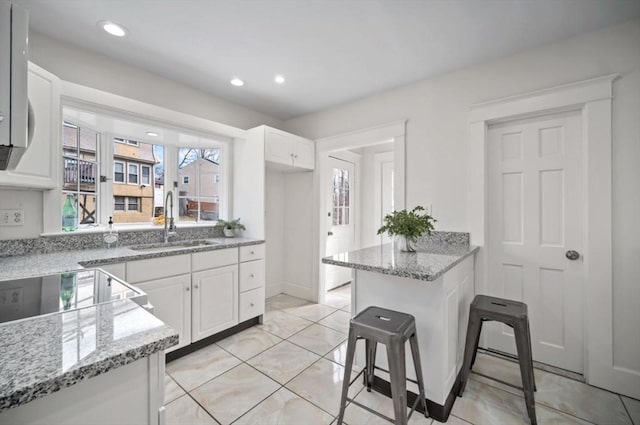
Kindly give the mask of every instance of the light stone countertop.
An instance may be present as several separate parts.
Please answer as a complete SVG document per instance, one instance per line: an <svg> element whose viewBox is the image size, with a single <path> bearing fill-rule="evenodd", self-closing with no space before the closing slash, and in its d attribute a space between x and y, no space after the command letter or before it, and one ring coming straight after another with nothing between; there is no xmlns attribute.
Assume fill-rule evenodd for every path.
<svg viewBox="0 0 640 425"><path fill-rule="evenodd" d="M81 309L0 324L0 393L0 411L24 404L108 371L128 364L170 347L178 343L178 333L131 300L120 300ZM69 343L78 345L69 351Z"/></svg>
<svg viewBox="0 0 640 425"><path fill-rule="evenodd" d="M178 333L131 300L119 300L86 308L25 319L0 324L0 411L24 404L88 378L102 374L178 344ZM54 253L22 255L0 258L0 281L57 273L114 263L260 244L265 241L248 238L216 238L207 240L217 244L184 248L180 247L158 251L138 251L126 247L63 251ZM69 350L64 350L64 344L69 341L81 341L77 351L88 353L81 358L68 357Z"/></svg>
<svg viewBox="0 0 640 425"><path fill-rule="evenodd" d="M415 253L403 252L390 243L378 246L342 253L321 259L323 263L350 268L425 281L434 281L467 257L473 254L480 248L473 246L459 244L435 246L419 249Z"/></svg>
<svg viewBox="0 0 640 425"><path fill-rule="evenodd" d="M0 257L0 281L69 271L115 263L168 256L186 253L209 251L264 243L264 240L238 237L234 238L222 238L206 239L217 243L213 245L209 245L185 248L180 248L158 251L137 251L128 247L106 248L82 250L61 251L56 253L24 255L20 256Z"/></svg>

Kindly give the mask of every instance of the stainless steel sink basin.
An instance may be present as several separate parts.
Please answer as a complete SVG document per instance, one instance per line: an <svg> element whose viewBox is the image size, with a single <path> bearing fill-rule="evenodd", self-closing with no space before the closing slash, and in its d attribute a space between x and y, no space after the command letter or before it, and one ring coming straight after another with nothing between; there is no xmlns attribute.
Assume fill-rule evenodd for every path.
<svg viewBox="0 0 640 425"><path fill-rule="evenodd" d="M132 246L129 248L136 251L158 251L173 250L207 246L216 245L220 243L215 241L204 239L206 240L196 240L180 241L165 243L146 244L142 245Z"/></svg>

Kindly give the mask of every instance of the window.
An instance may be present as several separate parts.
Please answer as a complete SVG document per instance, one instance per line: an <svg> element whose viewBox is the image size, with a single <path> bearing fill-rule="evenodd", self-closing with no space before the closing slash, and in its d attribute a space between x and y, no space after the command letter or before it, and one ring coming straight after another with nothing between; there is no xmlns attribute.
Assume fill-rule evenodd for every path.
<svg viewBox="0 0 640 425"><path fill-rule="evenodd" d="M140 212L141 203L142 197L134 197L114 196L114 211ZM125 219L120 221L126 221Z"/></svg>
<svg viewBox="0 0 640 425"><path fill-rule="evenodd" d="M128 183L131 184L138 184L138 178L139 168L138 164L134 163L128 163Z"/></svg>
<svg viewBox="0 0 640 425"><path fill-rule="evenodd" d="M179 220L186 221L203 222L217 220L220 214L220 195L222 191L222 186L220 176L221 167L220 162L221 148L179 148L178 153L178 173L180 184L178 188L179 206Z"/></svg>
<svg viewBox="0 0 640 425"><path fill-rule="evenodd" d="M130 211L139 211L140 202L140 198L136 197L128 197L127 200L127 210Z"/></svg>
<svg viewBox="0 0 640 425"><path fill-rule="evenodd" d="M119 196L114 196L114 210L117 211L125 211L125 197Z"/></svg>
<svg viewBox="0 0 640 425"><path fill-rule="evenodd" d="M138 141L130 140L126 140L126 143L133 146L139 146L139 142Z"/></svg>
<svg viewBox="0 0 640 425"><path fill-rule="evenodd" d="M125 183L125 179L124 168L125 165L124 162L116 161L114 161L114 176L113 178L115 183Z"/></svg>
<svg viewBox="0 0 640 425"><path fill-rule="evenodd" d="M100 138L97 132L70 122L64 121L63 127L62 158L63 162L61 207L68 195L72 195L76 202L78 225L89 225L98 223L97 211L98 195L97 185L98 167L98 147Z"/></svg>
<svg viewBox="0 0 640 425"><path fill-rule="evenodd" d="M123 144L127 144L133 146L139 146L140 143L138 141L121 138L114 137L113 141L119 143Z"/></svg>
<svg viewBox="0 0 640 425"><path fill-rule="evenodd" d="M113 214L114 223L151 223L153 218L163 214L164 188L164 160L165 146L142 142L138 142L136 147L130 146L126 139L114 138L112 142L114 165L121 162L127 185L113 184L113 197L123 197L122 204L125 206Z"/></svg>
<svg viewBox="0 0 640 425"><path fill-rule="evenodd" d="M142 165L141 168L141 184L146 185L150 185L151 183L151 167L146 165Z"/></svg>
<svg viewBox="0 0 640 425"><path fill-rule="evenodd" d="M349 171L347 170L334 168L332 174L333 183L332 200L333 207L332 216L333 220L332 221L334 226L349 224L350 197L349 178Z"/></svg>

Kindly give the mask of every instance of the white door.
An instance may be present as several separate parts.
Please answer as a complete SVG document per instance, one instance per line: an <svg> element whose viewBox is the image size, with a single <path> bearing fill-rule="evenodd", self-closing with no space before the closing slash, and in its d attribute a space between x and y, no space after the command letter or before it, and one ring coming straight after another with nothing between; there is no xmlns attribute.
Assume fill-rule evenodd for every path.
<svg viewBox="0 0 640 425"><path fill-rule="evenodd" d="M534 360L579 373L583 372L583 262L581 258L574 260L568 258L567 251L582 252L585 205L582 169L581 120L578 112L551 115L490 126L489 131L488 169L489 215L489 287L492 295L525 302L529 309L533 356ZM486 323L489 347L509 353L516 353L512 329L503 325Z"/></svg>
<svg viewBox="0 0 640 425"><path fill-rule="evenodd" d="M191 344L191 274L184 275L163 279L159 279L146 283L141 283L135 285L147 294L149 303L153 304L154 310L154 315L177 331L179 334L179 344L166 350L166 353Z"/></svg>
<svg viewBox="0 0 640 425"><path fill-rule="evenodd" d="M192 301L192 343L238 324L238 265L232 265L194 273L192 275L193 290Z"/></svg>
<svg viewBox="0 0 640 425"><path fill-rule="evenodd" d="M374 199L375 207L375 216L376 229L382 226L384 217L389 214L394 210L393 193L393 183L394 173L393 152L383 152L375 155L374 160L375 171L374 169L375 189L376 191ZM382 244L391 242L391 238L386 233L379 236L381 245Z"/></svg>
<svg viewBox="0 0 640 425"><path fill-rule="evenodd" d="M326 247L326 255L328 256L353 250L355 243L354 218L355 190L355 165L350 162L331 157L327 161L328 172L324 174L330 177L325 182L328 186L325 211L327 212L328 228ZM326 275L325 287L326 291L351 281L351 269L336 266L326 265Z"/></svg>

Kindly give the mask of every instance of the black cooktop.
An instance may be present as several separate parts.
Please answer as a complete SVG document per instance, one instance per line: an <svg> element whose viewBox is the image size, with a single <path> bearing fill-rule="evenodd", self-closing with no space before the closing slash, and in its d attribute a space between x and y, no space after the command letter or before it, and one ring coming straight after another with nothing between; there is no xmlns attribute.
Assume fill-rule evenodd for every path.
<svg viewBox="0 0 640 425"><path fill-rule="evenodd" d="M100 270L90 269L56 274L0 281L0 323L8 322L26 318L88 307L97 304L120 299L136 297L141 294L129 286Z"/></svg>

